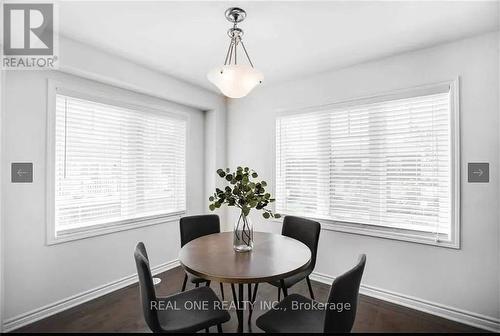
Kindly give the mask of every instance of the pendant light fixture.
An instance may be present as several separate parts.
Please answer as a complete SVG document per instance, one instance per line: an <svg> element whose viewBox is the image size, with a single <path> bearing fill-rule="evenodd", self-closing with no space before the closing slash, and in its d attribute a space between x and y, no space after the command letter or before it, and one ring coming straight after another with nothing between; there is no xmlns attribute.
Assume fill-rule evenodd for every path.
<svg viewBox="0 0 500 336"><path fill-rule="evenodd" d="M237 27L237 24L243 21L246 17L246 13L242 8L233 7L226 10L225 15L226 19L233 23L233 27L228 30L228 34L230 38L230 44L225 58L224 65L215 68L208 72L207 76L208 80L212 83L226 96L232 98L240 98L245 96L257 85L263 81L263 74L254 68L244 44L242 40L243 30ZM238 55L242 50L243 51L249 64L244 64L238 63ZM238 46L241 46L239 53Z"/></svg>

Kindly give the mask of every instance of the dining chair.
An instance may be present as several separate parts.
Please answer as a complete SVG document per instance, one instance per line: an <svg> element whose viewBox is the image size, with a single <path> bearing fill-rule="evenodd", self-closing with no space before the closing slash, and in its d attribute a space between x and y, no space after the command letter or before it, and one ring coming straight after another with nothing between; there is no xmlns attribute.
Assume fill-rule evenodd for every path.
<svg viewBox="0 0 500 336"><path fill-rule="evenodd" d="M285 297L288 296L288 289L297 283L305 279L308 286L310 296L314 301L314 294L309 276L313 271L315 266L319 239L321 227L319 222L314 221L299 217L291 216L285 216L283 222L282 231L282 235L298 240L308 246L311 252L311 260L306 269L303 271L286 278L268 283L278 288L278 302L281 298L281 291L283 291ZM256 298L258 287L258 283L254 288L253 293L251 296L251 303L254 303ZM249 323L252 317L251 311L248 318Z"/></svg>
<svg viewBox="0 0 500 336"><path fill-rule="evenodd" d="M211 214L213 215L204 215L188 216L180 218L180 233L181 247L182 247L189 242L195 239L209 234L220 233L220 221L218 215ZM203 283L207 286L210 286L210 280L195 276L185 271L185 276L183 280L182 291L185 291L188 279L197 287ZM223 284L219 283L222 298L224 301L224 291Z"/></svg>
<svg viewBox="0 0 500 336"><path fill-rule="evenodd" d="M292 276L286 278L279 281L270 282L273 286L278 287L278 302L280 299L280 294L282 290L285 297L288 295L288 289L300 281L305 279L307 283L311 299L314 299L314 295L309 276L313 271L315 266L320 232L321 228L320 223L300 217L290 216L285 216L283 222L282 231L282 235L299 240L311 249L311 261L305 270Z"/></svg>
<svg viewBox="0 0 500 336"><path fill-rule="evenodd" d="M208 332L211 326L217 326L218 332L222 332L222 324L230 319L229 313L220 307L223 305L211 288L207 287L196 288L191 290L166 297L156 297L148 256L144 244L140 241L136 247L134 254L139 280L140 293L144 317L147 324L152 331L156 333L182 333L186 332L193 333L204 329ZM195 308L197 301L202 309L185 309L186 303Z"/></svg>
<svg viewBox="0 0 500 336"><path fill-rule="evenodd" d="M355 320L356 315L360 283L366 263L366 255L362 254L357 265L353 268L345 273L335 278L332 285L327 303L322 306L326 309L314 309L314 307L320 307L321 304L313 300L297 294L291 294L278 303L273 310L269 311L257 318L256 322L257 326L266 332L273 333L290 333L294 332L301 333L347 333L351 331Z"/></svg>

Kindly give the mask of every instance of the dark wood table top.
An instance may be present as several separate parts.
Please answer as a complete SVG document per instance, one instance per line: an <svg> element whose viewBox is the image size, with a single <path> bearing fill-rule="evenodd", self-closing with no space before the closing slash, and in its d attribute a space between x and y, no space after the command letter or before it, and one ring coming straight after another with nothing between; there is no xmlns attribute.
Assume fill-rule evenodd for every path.
<svg viewBox="0 0 500 336"><path fill-rule="evenodd" d="M189 272L197 276L213 281L233 283L253 283L275 281L290 276L306 269L311 259L310 249L300 241L281 235L263 232L254 232L254 249L250 252L236 252L233 248L233 232L224 232L200 237L188 243L181 248L179 258L181 265Z"/></svg>

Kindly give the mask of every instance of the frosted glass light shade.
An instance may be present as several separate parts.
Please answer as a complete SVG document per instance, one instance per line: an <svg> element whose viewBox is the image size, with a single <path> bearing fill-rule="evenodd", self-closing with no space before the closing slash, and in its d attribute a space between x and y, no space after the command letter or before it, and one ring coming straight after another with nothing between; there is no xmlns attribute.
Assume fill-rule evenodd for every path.
<svg viewBox="0 0 500 336"><path fill-rule="evenodd" d="M259 71L247 65L236 65L225 65L217 67L208 72L207 76L208 80L212 83L226 96L232 98L240 98L245 96L258 84L264 79L263 74Z"/></svg>

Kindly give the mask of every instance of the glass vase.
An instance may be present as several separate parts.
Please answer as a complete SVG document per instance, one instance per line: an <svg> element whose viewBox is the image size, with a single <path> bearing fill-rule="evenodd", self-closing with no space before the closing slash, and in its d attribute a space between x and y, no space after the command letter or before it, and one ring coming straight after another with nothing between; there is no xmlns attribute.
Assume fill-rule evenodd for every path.
<svg viewBox="0 0 500 336"><path fill-rule="evenodd" d="M240 252L247 252L252 250L254 242L253 227L252 223L249 217L241 213L237 222L235 223L234 230L233 247L235 251Z"/></svg>

